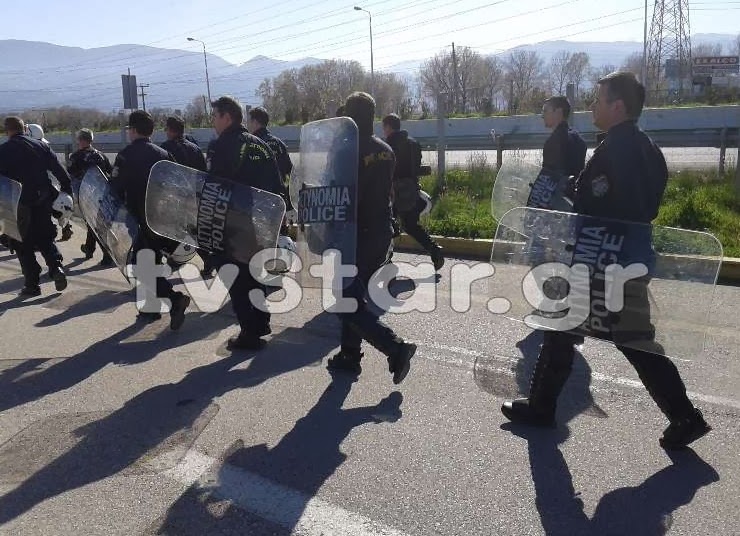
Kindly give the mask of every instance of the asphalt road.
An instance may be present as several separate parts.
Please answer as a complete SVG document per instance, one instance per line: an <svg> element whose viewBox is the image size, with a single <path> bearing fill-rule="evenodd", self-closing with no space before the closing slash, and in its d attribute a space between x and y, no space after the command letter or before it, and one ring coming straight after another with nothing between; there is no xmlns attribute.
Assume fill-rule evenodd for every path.
<svg viewBox="0 0 740 536"><path fill-rule="evenodd" d="M587 340L561 400L558 430L536 431L509 426L497 408L505 398L526 391L539 337L525 326L487 311L487 282L475 282L467 313L459 281L450 286L450 268L470 261L447 261L438 283L428 278L415 293L417 299L437 298L435 311L384 315L390 326L419 347L406 382L394 387L384 359L376 350L366 347L362 376L355 382L328 374L324 364L339 344L336 318L322 312L316 290L307 290L299 309L273 316L273 332L262 352L229 353L224 342L236 329L229 305L209 315L192 306L180 332L170 332L166 318L150 325L136 324L133 293L116 269L98 269L99 252L92 261L77 259L84 234L78 227L72 240L61 245L70 274L70 285L61 295L45 282L42 297L19 301L15 296L22 282L15 258L0 250L0 535L361 535L692 535L740 534L740 463L737 456L740 433L740 337L740 288L718 286L706 353L676 360L691 394L714 430L686 452L668 455L656 443L666 423L624 358L605 342ZM425 257L398 255L399 260L426 261Z"/></svg>

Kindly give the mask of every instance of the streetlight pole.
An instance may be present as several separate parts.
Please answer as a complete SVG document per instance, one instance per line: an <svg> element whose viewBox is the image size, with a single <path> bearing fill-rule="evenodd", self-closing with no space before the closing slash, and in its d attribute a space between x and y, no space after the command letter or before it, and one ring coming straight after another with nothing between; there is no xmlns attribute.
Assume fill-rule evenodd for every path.
<svg viewBox="0 0 740 536"><path fill-rule="evenodd" d="M207 62L206 47L204 42L193 38L188 36L187 41L193 41L201 43L203 47L203 51L205 66L205 70L207 86L208 98L209 108L212 101L210 89L210 84L209 79ZM208 110L205 111L208 113Z"/></svg>
<svg viewBox="0 0 740 536"><path fill-rule="evenodd" d="M372 17L371 13L367 10L357 6L354 6L354 10L366 12L369 16L370 40L371 77L371 94L374 93L375 87L374 71L373 58L373 44L372 21Z"/></svg>

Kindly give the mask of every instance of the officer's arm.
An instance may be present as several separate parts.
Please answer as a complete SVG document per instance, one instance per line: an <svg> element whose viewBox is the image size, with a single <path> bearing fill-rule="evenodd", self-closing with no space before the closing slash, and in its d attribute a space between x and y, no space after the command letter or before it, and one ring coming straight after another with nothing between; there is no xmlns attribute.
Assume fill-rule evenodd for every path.
<svg viewBox="0 0 740 536"><path fill-rule="evenodd" d="M111 163L109 159L104 153L100 152L101 153L98 153L101 157L100 167L102 171L108 175L112 174L112 168L113 170Z"/></svg>
<svg viewBox="0 0 740 536"><path fill-rule="evenodd" d="M125 198L126 187L125 158L119 153L115 160L109 183L113 192L121 199Z"/></svg>
<svg viewBox="0 0 740 536"><path fill-rule="evenodd" d="M196 169L203 172L207 171L207 166L205 158L199 147L196 153L195 152L195 157Z"/></svg>
<svg viewBox="0 0 740 536"><path fill-rule="evenodd" d="M0 175L9 175L8 164L9 159L8 158L8 143L0 144Z"/></svg>
<svg viewBox="0 0 740 536"><path fill-rule="evenodd" d="M610 193L610 197L618 211L619 219L640 222L650 221L657 216L657 206L651 208L652 203L649 194L649 179L646 175L641 154L630 154L629 147L621 144L614 143L609 146L606 156L607 160Z"/></svg>
<svg viewBox="0 0 740 536"><path fill-rule="evenodd" d="M284 176L288 176L292 171L293 165L286 147L284 143L279 143L279 150L277 156L278 165L281 173Z"/></svg>
<svg viewBox="0 0 740 536"><path fill-rule="evenodd" d="M52 151L50 147L48 147L47 158L47 168L58 180L62 190L67 194L72 195L72 190L70 176L66 169L62 166L57 157Z"/></svg>

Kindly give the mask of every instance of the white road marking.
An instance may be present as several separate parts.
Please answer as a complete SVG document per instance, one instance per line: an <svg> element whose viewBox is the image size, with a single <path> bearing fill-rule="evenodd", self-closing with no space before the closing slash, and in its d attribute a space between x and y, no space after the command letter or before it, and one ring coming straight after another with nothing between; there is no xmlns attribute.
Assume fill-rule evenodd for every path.
<svg viewBox="0 0 740 536"><path fill-rule="evenodd" d="M517 358L484 353L465 348L418 341L410 341L420 347L444 352L448 352L478 358L484 358L512 364L517 362ZM640 381L614 376L592 371L591 376L593 381L611 384L638 390L645 390L644 386ZM687 391L688 396L692 399L711 404L729 407L740 410L740 401L733 399L707 394ZM465 369L471 372L476 368L476 363L468 360L448 357L443 355L426 353L423 358L432 361L437 361ZM509 375L513 375L512 371L508 369L478 365L478 367L495 372Z"/></svg>
<svg viewBox="0 0 740 536"><path fill-rule="evenodd" d="M235 505L264 519L291 529L294 533L309 536L410 536L405 533L356 513L341 508L319 499L275 483L255 474L227 464L221 465L218 460L194 450L189 450L177 466L162 474L186 486L196 485L206 488L219 499L232 501Z"/></svg>

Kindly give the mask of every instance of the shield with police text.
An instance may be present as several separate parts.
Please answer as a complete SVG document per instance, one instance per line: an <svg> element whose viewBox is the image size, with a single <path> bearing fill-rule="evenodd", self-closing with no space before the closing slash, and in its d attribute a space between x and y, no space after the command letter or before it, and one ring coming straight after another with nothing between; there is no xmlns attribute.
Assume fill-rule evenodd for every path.
<svg viewBox="0 0 740 536"><path fill-rule="evenodd" d="M21 241L21 234L19 230L18 215L19 202L22 190L22 185L18 182L4 176L0 175L0 235L5 235L17 241Z"/></svg>
<svg viewBox="0 0 740 536"><path fill-rule="evenodd" d="M489 311L523 322L535 329L564 332L613 342L617 345L672 357L695 358L703 351L706 331L709 326L712 298L723 256L722 246L714 236L708 233L591 217L542 209L520 207L508 211L500 220L493 243L491 259L495 272L489 283Z"/></svg>
<svg viewBox="0 0 740 536"><path fill-rule="evenodd" d="M304 287L327 288L349 285L351 279L343 278L339 281L335 276L336 268L341 261L341 265L354 265L356 261L357 223L357 190L359 163L358 128L354 121L346 116L307 123L302 127L300 141L300 162L291 177L290 192L293 204L296 208L298 229L296 247L302 266L297 278Z"/></svg>
<svg viewBox="0 0 740 536"><path fill-rule="evenodd" d="M280 228L285 212L285 203L281 196L216 176L169 161L160 161L151 168L146 195L146 217L148 227L155 233L165 238L215 254L229 260L246 265L260 250L276 248Z"/></svg>
<svg viewBox="0 0 740 536"><path fill-rule="evenodd" d="M519 159L513 159L503 163L497 174L494 184L491 202L491 214L497 221L508 211L517 207L529 207L571 212L573 204L567 193L568 185L568 178L557 172L551 171Z"/></svg>
<svg viewBox="0 0 740 536"><path fill-rule="evenodd" d="M129 278L127 267L132 261L131 257L133 248L140 231L138 223L125 207L123 201L113 191L104 173L97 166L92 166L86 172L80 185L78 194L80 210L85 220L103 246L110 254L119 269L128 280Z"/></svg>

